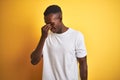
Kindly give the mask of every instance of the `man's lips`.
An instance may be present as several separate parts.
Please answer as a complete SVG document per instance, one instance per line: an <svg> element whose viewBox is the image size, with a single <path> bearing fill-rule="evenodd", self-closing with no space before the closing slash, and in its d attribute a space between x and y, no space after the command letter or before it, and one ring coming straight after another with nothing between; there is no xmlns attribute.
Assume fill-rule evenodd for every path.
<svg viewBox="0 0 120 80"><path fill-rule="evenodd" d="M52 25L51 25L51 29L57 29Z"/></svg>
<svg viewBox="0 0 120 80"><path fill-rule="evenodd" d="M53 29L57 29L54 27L50 28Z"/></svg>
<svg viewBox="0 0 120 80"><path fill-rule="evenodd" d="M53 32L57 31L56 30L55 26L54 28L53 26L50 30Z"/></svg>

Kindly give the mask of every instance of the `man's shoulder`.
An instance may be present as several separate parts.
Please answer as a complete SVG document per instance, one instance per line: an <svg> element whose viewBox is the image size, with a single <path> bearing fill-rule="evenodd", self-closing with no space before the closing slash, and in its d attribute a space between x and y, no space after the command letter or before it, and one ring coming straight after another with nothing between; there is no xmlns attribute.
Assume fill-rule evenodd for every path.
<svg viewBox="0 0 120 80"><path fill-rule="evenodd" d="M83 33L81 31L70 28L72 30L72 34L74 34L76 36L83 36Z"/></svg>

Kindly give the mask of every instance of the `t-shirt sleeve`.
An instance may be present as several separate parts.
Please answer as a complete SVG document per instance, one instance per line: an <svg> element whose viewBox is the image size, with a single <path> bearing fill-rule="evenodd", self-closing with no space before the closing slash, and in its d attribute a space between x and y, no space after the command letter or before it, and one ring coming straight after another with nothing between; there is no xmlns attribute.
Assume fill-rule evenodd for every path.
<svg viewBox="0 0 120 80"><path fill-rule="evenodd" d="M77 36L75 47L75 53L77 58L82 58L86 56L87 54L86 47L85 46L84 37L82 33L78 33L80 34Z"/></svg>

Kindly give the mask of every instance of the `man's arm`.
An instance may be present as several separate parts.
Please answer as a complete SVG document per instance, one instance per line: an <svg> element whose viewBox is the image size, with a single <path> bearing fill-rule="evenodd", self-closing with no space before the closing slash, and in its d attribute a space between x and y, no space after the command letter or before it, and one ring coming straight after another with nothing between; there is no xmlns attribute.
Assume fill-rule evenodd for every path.
<svg viewBox="0 0 120 80"><path fill-rule="evenodd" d="M51 27L50 24L48 24L42 27L42 35L38 44L37 48L32 52L31 57L31 62L34 66L35 65L41 60L43 47L44 45L44 43L48 35L48 31Z"/></svg>
<svg viewBox="0 0 120 80"><path fill-rule="evenodd" d="M79 66L80 74L81 80L87 80L88 73L87 60L87 55L86 57L80 58L78 58L78 61L80 65Z"/></svg>
<svg viewBox="0 0 120 80"><path fill-rule="evenodd" d="M37 47L32 53L31 56L31 62L34 66L35 65L41 60L42 54L42 50L44 45L45 39L46 38L41 37L41 38Z"/></svg>

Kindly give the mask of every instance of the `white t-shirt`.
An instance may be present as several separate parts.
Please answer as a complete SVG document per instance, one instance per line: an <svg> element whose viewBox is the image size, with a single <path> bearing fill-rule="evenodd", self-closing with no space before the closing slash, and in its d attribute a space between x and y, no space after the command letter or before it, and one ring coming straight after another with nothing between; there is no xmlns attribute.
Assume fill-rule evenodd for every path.
<svg viewBox="0 0 120 80"><path fill-rule="evenodd" d="M85 46L84 42L84 38L81 32L79 32L70 28L65 32L60 34L50 32L44 44L43 51L42 50L43 58L43 75L42 80L78 80L78 72L77 57L80 58L85 57L87 55Z"/></svg>

